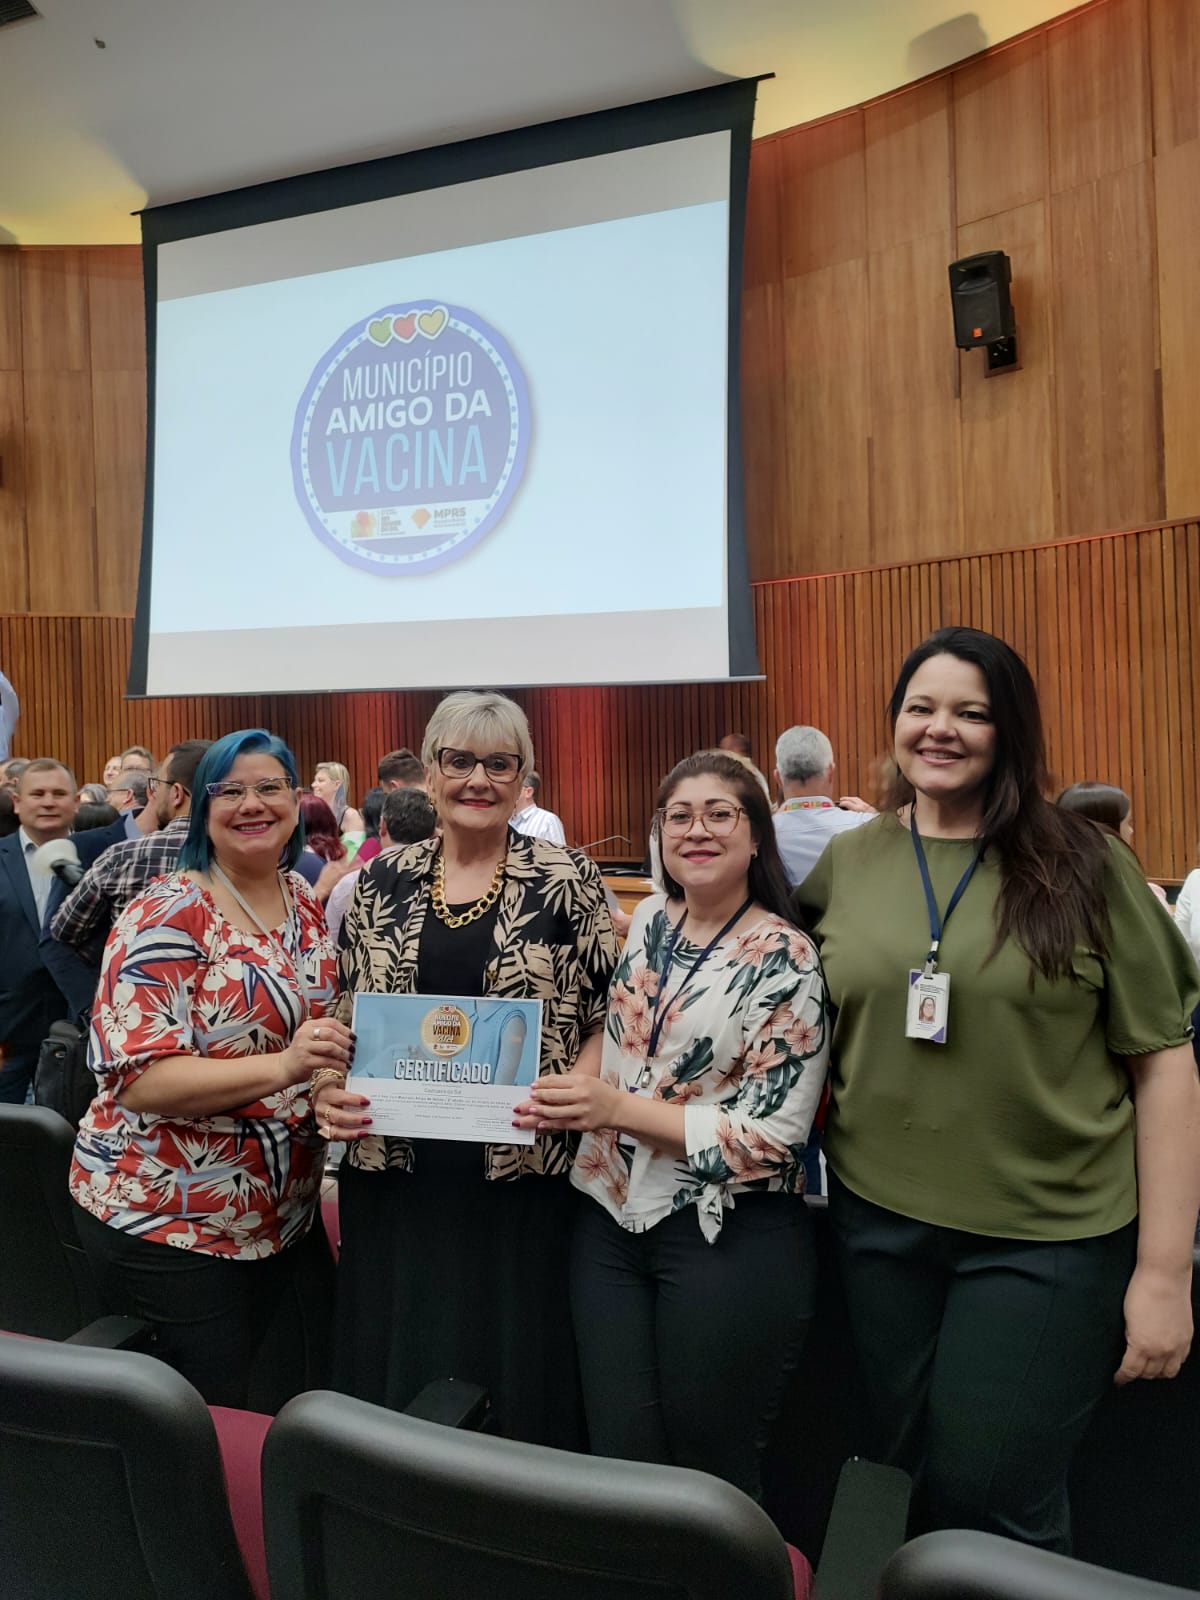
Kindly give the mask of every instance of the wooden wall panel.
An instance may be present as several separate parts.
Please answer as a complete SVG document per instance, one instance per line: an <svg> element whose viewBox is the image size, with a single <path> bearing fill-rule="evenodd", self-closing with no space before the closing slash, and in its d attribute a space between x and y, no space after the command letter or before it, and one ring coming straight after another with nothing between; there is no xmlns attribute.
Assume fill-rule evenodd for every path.
<svg viewBox="0 0 1200 1600"><path fill-rule="evenodd" d="M21 370L23 365L21 341L20 257L16 247L2 246L0 250L0 372Z"/></svg>
<svg viewBox="0 0 1200 1600"><path fill-rule="evenodd" d="M128 608L128 596L136 594L143 506L146 435L146 381L144 371L94 370L92 379L97 607L103 613L120 613Z"/></svg>
<svg viewBox="0 0 1200 1600"><path fill-rule="evenodd" d="M760 284L777 282L780 275L780 147L774 142L764 141L752 146L751 151L743 266L743 283L750 290Z"/></svg>
<svg viewBox="0 0 1200 1600"><path fill-rule="evenodd" d="M1192 736L1200 709L1200 525L1194 522L1080 541L757 585L753 596L765 678L761 683L626 689L545 689L517 694L530 718L547 803L562 815L569 839L583 843L623 834L595 852L603 860L641 854L658 781L677 759L735 729L748 733L761 767L771 770L775 736L797 720L814 723L830 733L844 790L871 795L875 766L887 747L884 706L902 656L934 627L952 622L990 628L1024 654L1040 686L1054 789L1085 778L1115 782L1130 791L1142 861L1156 877L1180 879L1195 863L1200 826L1200 780ZM291 743L306 778L318 759L344 759L360 796L381 753L403 743L415 748L437 697L433 693L230 697L128 702L121 698L131 633L128 618L0 616L0 656L24 700L14 750L24 755L52 753L71 763L80 780L97 778L107 757L129 742L145 743L159 755L175 740L263 724Z"/></svg>
<svg viewBox="0 0 1200 1600"><path fill-rule="evenodd" d="M1158 288L1160 312L1165 508L1167 516L1189 515L1200 503L1200 137L1161 152L1154 163L1158 224Z"/></svg>
<svg viewBox="0 0 1200 1600"><path fill-rule="evenodd" d="M963 488L963 520L967 546L1014 547L1035 542L1056 525L1053 410L1048 243L1044 202L1038 202L958 228L956 252L960 257L987 249L1004 249L1014 264L1012 294L1019 330L1020 371L987 377L984 351L961 352L959 359Z"/></svg>
<svg viewBox="0 0 1200 1600"><path fill-rule="evenodd" d="M141 250L137 246L90 248L86 253L90 366L94 372L145 370L145 324Z"/></svg>
<svg viewBox="0 0 1200 1600"><path fill-rule="evenodd" d="M867 263L860 258L788 279L784 286L784 409L787 420L788 461L786 530L800 531L813 552L814 564L827 571L871 565L867 415L868 378Z"/></svg>
<svg viewBox="0 0 1200 1600"><path fill-rule="evenodd" d="M987 54L953 75L953 103L956 207L959 225L1015 209L1041 198L1045 192L1047 151L1045 35L1038 33L1006 50Z"/></svg>
<svg viewBox="0 0 1200 1600"><path fill-rule="evenodd" d="M22 249L20 253L23 365L27 372L86 372L89 367L87 296L87 253L81 249Z"/></svg>
<svg viewBox="0 0 1200 1600"><path fill-rule="evenodd" d="M1105 175L1146 161L1152 153L1151 136L1149 50L1146 0L1106 0L1048 30L1050 184L1052 192L1073 189Z"/></svg>
<svg viewBox="0 0 1200 1600"><path fill-rule="evenodd" d="M1195 0L1148 0L1154 143L1156 152L1161 154L1200 136L1200 9Z"/></svg>
<svg viewBox="0 0 1200 1600"><path fill-rule="evenodd" d="M872 253L939 231L947 225L950 190L950 79L940 76L866 107L864 123L868 233L868 248Z"/></svg>
<svg viewBox="0 0 1200 1600"><path fill-rule="evenodd" d="M1064 523L1073 530L1105 529L1155 521L1163 514L1157 389L1157 294L1154 256L1148 245L1154 234L1152 164L1144 163L1051 198L1051 223L1055 263L1054 302L1057 417Z"/></svg>
<svg viewBox="0 0 1200 1600"><path fill-rule="evenodd" d="M780 152L781 233L784 277L790 277L866 255L867 244L864 118L861 108L774 141Z"/></svg>
<svg viewBox="0 0 1200 1600"><path fill-rule="evenodd" d="M24 386L21 372L0 370L0 609L18 611L29 610L28 572L25 524L24 453Z"/></svg>
<svg viewBox="0 0 1200 1600"><path fill-rule="evenodd" d="M786 448L784 433L784 363L781 289L775 282L744 290L741 312L741 375L744 500L750 570L753 579L775 570L777 561L786 560L787 538L783 526L785 479L775 469Z"/></svg>
<svg viewBox="0 0 1200 1600"><path fill-rule="evenodd" d="M962 549L961 467L957 423L957 369L945 269L952 256L949 230L903 243L869 257L869 296L871 339L870 435L871 441L871 561L915 560L932 553Z"/></svg>
<svg viewBox="0 0 1200 1600"><path fill-rule="evenodd" d="M24 383L26 544L28 553L30 609L51 614L93 612L97 609L91 389L87 372L27 370Z"/></svg>

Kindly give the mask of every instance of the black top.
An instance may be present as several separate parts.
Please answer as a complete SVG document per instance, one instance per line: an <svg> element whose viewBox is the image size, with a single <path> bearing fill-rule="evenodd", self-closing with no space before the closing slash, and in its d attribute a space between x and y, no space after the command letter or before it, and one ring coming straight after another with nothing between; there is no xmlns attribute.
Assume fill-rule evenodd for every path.
<svg viewBox="0 0 1200 1600"><path fill-rule="evenodd" d="M430 909L425 917L418 946L417 993L479 997L485 994L485 973L492 949L499 906L498 900L486 913L475 921L457 929L450 928ZM448 907L451 915L461 915L473 902Z"/></svg>

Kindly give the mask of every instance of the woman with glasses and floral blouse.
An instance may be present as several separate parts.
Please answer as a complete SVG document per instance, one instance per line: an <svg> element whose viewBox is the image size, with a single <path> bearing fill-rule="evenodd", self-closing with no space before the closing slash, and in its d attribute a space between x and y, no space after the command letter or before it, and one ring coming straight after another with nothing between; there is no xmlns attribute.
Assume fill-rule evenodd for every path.
<svg viewBox="0 0 1200 1600"><path fill-rule="evenodd" d="M308 1083L315 1071L345 1066L353 1044L347 1027L328 1016L335 993L335 960L318 904L293 866L302 846L294 758L284 743L261 729L228 734L207 749L196 772L189 828L176 875L155 882L124 909L108 940L92 1020L89 1060L100 1090L80 1125L70 1179L78 1229L110 1310L147 1319L157 1331L156 1353L187 1376L209 1403L244 1407L252 1358L295 1270L298 1251L316 1212L324 1149L310 1113Z"/></svg>
<svg viewBox="0 0 1200 1600"><path fill-rule="evenodd" d="M812 1315L816 1263L803 1193L801 1156L826 1077L826 990L814 948L795 925L767 799L752 770L724 751L690 756L674 769L660 789L658 817L666 895L651 896L638 908L610 991L600 1073L539 1080L518 1113L522 1127L583 1133L572 1177L591 1202L581 1213L573 1248L572 1301L591 1447L600 1455L694 1467L724 1478L758 1498L760 1457Z"/></svg>
<svg viewBox="0 0 1200 1600"><path fill-rule="evenodd" d="M429 1381L452 1376L485 1386L504 1435L565 1448L581 1448L583 1430L568 1311L567 1263L575 1198L569 1180L574 1140L554 1130L523 1146L374 1136L368 1104L329 1080L315 1091L321 1129L352 1142L340 1169L341 1247L335 1342L335 1384L347 1393L400 1409ZM600 873L588 859L510 829L514 798L534 762L528 726L521 708L501 695L461 691L440 702L425 732L422 753L442 835L377 858L363 871L343 922L340 940L341 1014L347 1021L354 992L541 999L541 1073L544 1077L599 1068L605 992L617 957Z"/></svg>

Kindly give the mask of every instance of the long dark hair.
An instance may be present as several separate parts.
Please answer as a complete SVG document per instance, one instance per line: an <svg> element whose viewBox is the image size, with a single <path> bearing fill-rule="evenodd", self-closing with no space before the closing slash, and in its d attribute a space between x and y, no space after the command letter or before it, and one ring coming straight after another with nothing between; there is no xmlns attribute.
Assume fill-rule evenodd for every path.
<svg viewBox="0 0 1200 1600"><path fill-rule="evenodd" d="M753 770L736 757L721 751L701 751L680 761L661 783L656 802L657 813L664 809L681 783L692 777L713 776L733 791L746 814L757 853L750 860L748 875L748 891L757 903L794 925L798 925L791 904L791 890L779 851L768 799ZM662 874L664 885L670 898L683 900L686 892L670 875L664 860Z"/></svg>
<svg viewBox="0 0 1200 1600"><path fill-rule="evenodd" d="M1035 684L1023 659L1002 640L974 628L946 627L936 631L906 657L887 709L894 733L911 678L926 661L943 653L978 667L986 682L995 737L993 766L986 789L979 838L981 852L993 852L1000 865L1001 891L996 920L996 937L989 960L1011 936L1027 954L1034 969L1048 979L1070 976L1075 947L1080 943L1100 954L1106 953L1111 932L1103 884L1109 848L1101 833L1084 818L1051 804L1044 796L1048 783L1042 722ZM915 800L913 785L898 770L890 787L885 809L894 810Z"/></svg>

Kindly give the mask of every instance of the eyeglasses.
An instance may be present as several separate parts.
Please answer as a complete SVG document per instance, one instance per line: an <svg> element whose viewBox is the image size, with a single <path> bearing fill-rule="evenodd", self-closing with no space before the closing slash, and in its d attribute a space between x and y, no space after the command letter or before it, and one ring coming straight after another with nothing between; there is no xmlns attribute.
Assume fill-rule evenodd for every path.
<svg viewBox="0 0 1200 1600"><path fill-rule="evenodd" d="M153 776L147 779L148 791L152 794L156 793L160 788L168 789L174 786L175 780ZM185 793L191 793L187 786L180 784ZM213 786L210 786L211 794Z"/></svg>
<svg viewBox="0 0 1200 1600"><path fill-rule="evenodd" d="M446 777L461 779L472 777L477 766L482 766L486 776L496 782L509 783L515 780L521 768L521 756L506 752L494 752L480 758L472 751L443 747L436 752L439 771Z"/></svg>
<svg viewBox="0 0 1200 1600"><path fill-rule="evenodd" d="M669 837L682 837L690 831L698 819L711 837L724 837L730 835L737 827L741 816L746 814L743 807L734 805L714 804L699 812L681 806L665 808L659 812L663 833Z"/></svg>
<svg viewBox="0 0 1200 1600"><path fill-rule="evenodd" d="M240 804L251 791L264 801L276 801L288 796L293 792L294 786L286 778L267 778L249 785L231 780L206 784L206 791L211 800L232 804Z"/></svg>

